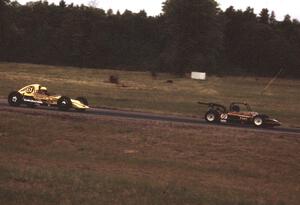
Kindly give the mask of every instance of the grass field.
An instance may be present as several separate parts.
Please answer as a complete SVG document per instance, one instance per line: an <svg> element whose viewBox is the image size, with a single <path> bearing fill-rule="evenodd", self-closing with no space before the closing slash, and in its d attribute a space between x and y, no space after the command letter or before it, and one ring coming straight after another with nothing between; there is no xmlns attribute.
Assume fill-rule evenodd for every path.
<svg viewBox="0 0 300 205"><path fill-rule="evenodd" d="M244 130L228 127L212 127L204 125L191 125L180 123L154 122L139 120L128 120L109 117L84 115L68 112L52 112L25 108L18 111L3 107L0 111L0 204L11 205L53 204L66 205L115 204L144 205L177 205L193 204L198 205L298 205L300 200L300 164L299 135L293 134L267 133L257 130ZM190 116L201 116L205 110L197 105L197 101L214 101L227 104L232 101L246 101L252 104L254 109L271 114L284 122L285 126L299 127L300 80L279 79L261 96L261 91L270 79L265 78L235 77L219 77L209 76L208 80L200 82L161 73L154 80L149 73L75 68L25 64L0 63L0 98L5 98L9 92L31 83L45 84L50 91L67 95L71 97L86 96L92 106L106 107ZM119 75L120 85L108 83L109 75ZM174 83L165 83L172 79Z"/></svg>
<svg viewBox="0 0 300 205"><path fill-rule="evenodd" d="M300 96L300 80L279 79L274 82L267 91L262 94L260 93L270 80L269 78L240 77L221 77L209 76L207 81L196 81L185 78L180 78L166 74L159 74L157 79L153 79L149 73L145 72L131 72L111 70L84 69L69 67L60 67L26 64L0 63L0 97L5 98L10 91L18 89L28 84L37 83L46 85L51 92L67 95L73 97L85 95L88 98L92 106L119 108L129 110L136 110L172 114L194 116L203 116L206 107L202 107L197 104L198 101L212 102L216 102L227 105L233 101L247 102L251 104L253 109L268 114L277 118L286 126L296 127L300 127L299 120L300 112L299 108ZM119 76L120 81L119 85L108 83L109 75L115 75ZM173 80L174 83L166 83L167 80Z"/></svg>
<svg viewBox="0 0 300 205"><path fill-rule="evenodd" d="M300 179L299 175L300 165L300 155L299 151L300 139L298 135L286 134L274 134L220 127L212 129L202 126L171 123L149 122L138 120L124 120L107 117L85 117L75 114L30 113L31 111L20 113L2 110L0 121L0 204L11 205L54 204L68 205L101 204L164 205L168 204L173 205L193 204L198 205L298 205L300 200Z"/></svg>

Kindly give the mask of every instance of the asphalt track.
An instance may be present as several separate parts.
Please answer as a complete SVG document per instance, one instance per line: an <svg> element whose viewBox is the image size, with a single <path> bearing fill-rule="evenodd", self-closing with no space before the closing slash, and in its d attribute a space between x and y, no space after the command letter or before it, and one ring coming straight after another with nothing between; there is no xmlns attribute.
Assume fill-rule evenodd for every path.
<svg viewBox="0 0 300 205"><path fill-rule="evenodd" d="M300 134L300 128L277 127L275 128L258 128L244 125L222 124L209 124L204 120L199 117L189 117L166 115L162 115L149 113L128 111L117 110L102 108L93 108L89 109L84 112L80 112L72 110L65 112L60 111L54 107L47 107L39 106L35 108L27 108L26 106L16 107L12 107L8 105L7 100L0 99L0 112L3 111L25 112L30 110L36 113L43 113L48 112L52 114L63 114L61 113L70 114L90 116L94 115L101 116L107 116L120 118L135 119L156 121L160 121L181 123L185 123L197 125L206 126L211 129L215 127L230 127L238 129L251 130L258 132L279 133Z"/></svg>

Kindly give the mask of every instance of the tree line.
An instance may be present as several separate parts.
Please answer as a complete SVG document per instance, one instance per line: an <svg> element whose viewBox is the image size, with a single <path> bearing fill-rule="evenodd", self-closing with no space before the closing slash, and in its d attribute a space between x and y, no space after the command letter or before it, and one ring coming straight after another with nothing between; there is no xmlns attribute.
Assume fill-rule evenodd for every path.
<svg viewBox="0 0 300 205"><path fill-rule="evenodd" d="M153 72L167 72L181 74L192 71L203 71L214 74L233 75L250 75L271 76L282 70L282 75L292 77L300 77L300 22L288 15L281 21L276 20L275 13L264 8L259 14L255 14L253 9L249 7L245 10L237 10L231 7L223 11L218 8L218 4L213 0L166 0L163 4L163 14L154 17L150 16L143 10L137 13L127 10L122 13L83 5L66 4L63 0L58 5L50 4L46 1L30 2L25 5L21 5L16 1L0 0L0 61L15 62L25 62L43 64L80 66L81 67L112 68L131 70L145 70Z"/></svg>

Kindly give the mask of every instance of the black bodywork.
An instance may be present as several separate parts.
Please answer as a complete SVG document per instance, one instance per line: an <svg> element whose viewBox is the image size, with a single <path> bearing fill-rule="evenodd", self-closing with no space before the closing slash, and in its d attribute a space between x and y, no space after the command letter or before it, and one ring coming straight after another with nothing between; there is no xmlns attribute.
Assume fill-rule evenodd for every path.
<svg viewBox="0 0 300 205"><path fill-rule="evenodd" d="M210 103L198 102L199 104L208 106L208 110L205 115L204 117L207 122L214 123L227 123L244 124L253 125L257 127L269 127L280 126L281 124L280 122L275 119L270 118L268 115L257 113L259 112L253 112L249 104L246 103L234 102L229 105L229 109L228 109L224 106L220 104L214 103Z"/></svg>

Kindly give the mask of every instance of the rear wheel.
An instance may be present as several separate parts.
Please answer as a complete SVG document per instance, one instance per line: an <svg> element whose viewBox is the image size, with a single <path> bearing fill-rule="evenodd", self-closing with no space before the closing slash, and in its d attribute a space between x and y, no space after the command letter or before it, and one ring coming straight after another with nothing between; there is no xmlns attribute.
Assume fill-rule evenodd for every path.
<svg viewBox="0 0 300 205"><path fill-rule="evenodd" d="M256 116L255 118L254 116L253 122L256 127L262 127L263 125L263 118L260 116Z"/></svg>
<svg viewBox="0 0 300 205"><path fill-rule="evenodd" d="M15 91L13 92L11 92L8 96L8 103L12 106L20 106L23 101L22 96L19 92Z"/></svg>
<svg viewBox="0 0 300 205"><path fill-rule="evenodd" d="M219 122L219 114L216 112L212 111L208 111L205 115L205 120L210 123L214 123Z"/></svg>
<svg viewBox="0 0 300 205"><path fill-rule="evenodd" d="M68 110L72 107L72 103L70 98L65 96L62 96L62 97L58 99L57 104L59 109L63 111L67 111Z"/></svg>

